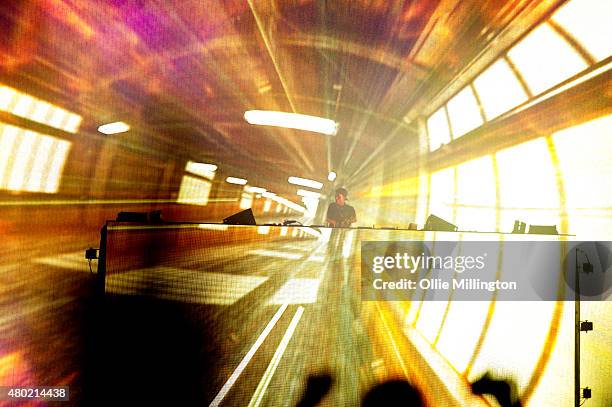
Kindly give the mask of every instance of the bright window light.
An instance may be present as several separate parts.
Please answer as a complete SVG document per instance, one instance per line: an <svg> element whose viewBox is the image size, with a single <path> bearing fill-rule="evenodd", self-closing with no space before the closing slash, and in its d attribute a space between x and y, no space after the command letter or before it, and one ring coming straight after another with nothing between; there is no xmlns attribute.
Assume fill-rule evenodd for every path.
<svg viewBox="0 0 612 407"><path fill-rule="evenodd" d="M496 195L494 171L492 156L488 155L471 161L465 162L456 167L457 173L456 214L455 223L465 230L492 231L496 229Z"/></svg>
<svg viewBox="0 0 612 407"><path fill-rule="evenodd" d="M474 84L482 105L487 121L494 118L527 100L527 96L518 79L504 59L499 59L482 73L474 80Z"/></svg>
<svg viewBox="0 0 612 407"><path fill-rule="evenodd" d="M244 118L249 124L258 125L264 125L287 128L302 130L329 135L334 135L337 133L338 125L335 121L329 119L301 114L272 111L252 110L244 112Z"/></svg>
<svg viewBox="0 0 612 407"><path fill-rule="evenodd" d="M268 199L266 199L266 201L264 203L263 212L269 212L271 207L272 201Z"/></svg>
<svg viewBox="0 0 612 407"><path fill-rule="evenodd" d="M483 122L476 99L471 87L467 86L456 95L448 102L447 107L449 113L451 125L453 130L453 138L456 139L462 136L475 128L480 126Z"/></svg>
<svg viewBox="0 0 612 407"><path fill-rule="evenodd" d="M114 123L110 123L102 125L98 127L98 131L104 134L110 135L115 134L126 132L130 129L129 125L123 122L112 122Z"/></svg>
<svg viewBox="0 0 612 407"><path fill-rule="evenodd" d="M429 214L433 214L452 223L455 221L455 173L456 169L454 167L450 167L431 174L430 189Z"/></svg>
<svg viewBox="0 0 612 407"><path fill-rule="evenodd" d="M538 94L581 71L587 68L587 64L577 52L547 24L543 23L508 52L508 56L517 68L534 95Z"/></svg>
<svg viewBox="0 0 612 407"><path fill-rule="evenodd" d="M33 113L31 117L32 120L38 122L45 122L46 119L49 113L53 107L50 104L43 101L38 101L35 106Z"/></svg>
<svg viewBox="0 0 612 407"><path fill-rule="evenodd" d="M55 149L55 140L51 137L45 136L41 136L39 140L35 155L34 156L34 160L27 185L25 186L25 190L30 191L40 191L42 188L43 177L45 177L45 168L49 157L51 157L52 153Z"/></svg>
<svg viewBox="0 0 612 407"><path fill-rule="evenodd" d="M288 178L288 182L292 184L316 189L321 189L324 185L320 182L308 179L301 178L292 176Z"/></svg>
<svg viewBox="0 0 612 407"><path fill-rule="evenodd" d="M226 180L227 183L239 185L245 185L247 184L247 180L245 179L234 177L227 177Z"/></svg>
<svg viewBox="0 0 612 407"><path fill-rule="evenodd" d="M213 164L201 163L190 161L186 163L185 171L211 180L214 178L217 166Z"/></svg>
<svg viewBox="0 0 612 407"><path fill-rule="evenodd" d="M70 113L67 121L64 127L65 130L71 133L76 133L82 121L82 117L81 116L74 113Z"/></svg>
<svg viewBox="0 0 612 407"><path fill-rule="evenodd" d="M55 107L48 122L48 123L51 127L58 128L62 128L62 124L66 121L68 112L58 107Z"/></svg>
<svg viewBox="0 0 612 407"><path fill-rule="evenodd" d="M316 192L300 189L297 190L297 195L304 196L302 197L316 198L316 199L320 198L321 194L317 192Z"/></svg>
<svg viewBox="0 0 612 407"><path fill-rule="evenodd" d="M5 111L17 116L52 127L72 133L76 133L82 120L81 116L75 113L70 112L52 104L16 90L7 86L0 85L0 111Z"/></svg>
<svg viewBox="0 0 612 407"><path fill-rule="evenodd" d="M554 225L559 225L560 205L560 198L556 178L556 173L545 138L541 137L497 152L496 156L498 167L498 184L500 192L500 231L510 231L513 227L514 220L519 219L529 224Z"/></svg>
<svg viewBox="0 0 612 407"><path fill-rule="evenodd" d="M35 103L35 99L30 96L25 94L21 94L18 99L16 104L11 113L17 116L22 117L29 117L30 112L33 110L33 106Z"/></svg>
<svg viewBox="0 0 612 407"><path fill-rule="evenodd" d="M17 95L17 91L11 88L4 86L0 85L0 110L5 111L9 111L12 107L15 99Z"/></svg>
<svg viewBox="0 0 612 407"><path fill-rule="evenodd" d="M239 205L240 209L248 209L252 207L253 199L253 194L247 192L243 192L241 198L240 204Z"/></svg>
<svg viewBox="0 0 612 407"><path fill-rule="evenodd" d="M302 200L306 208L307 215L309 216L313 216L315 215L320 201L317 197L303 197Z"/></svg>
<svg viewBox="0 0 612 407"><path fill-rule="evenodd" d="M603 0L573 0L568 2L564 5L553 15L552 20L561 26L581 44L597 61L601 61L612 54L612 24L610 24L610 17L612 14L612 2Z"/></svg>
<svg viewBox="0 0 612 407"><path fill-rule="evenodd" d="M334 181L336 179L337 175L335 172L331 171L332 172L329 172L328 176L328 180L330 181Z"/></svg>
<svg viewBox="0 0 612 407"><path fill-rule="evenodd" d="M71 144L70 142L58 139L56 143L48 173L48 176L44 185L44 192L51 193L57 193L59 188L59 182L67 157Z"/></svg>
<svg viewBox="0 0 612 407"><path fill-rule="evenodd" d="M450 133L444 107L444 105L429 117L427 121L427 125L429 137L429 147L430 151L434 151L441 147L444 144L448 144L450 141Z"/></svg>
<svg viewBox="0 0 612 407"><path fill-rule="evenodd" d="M60 139L17 127L0 123L0 189L5 189L17 191L42 192L54 193L58 190L62 172L71 143Z"/></svg>
<svg viewBox="0 0 612 407"><path fill-rule="evenodd" d="M559 171L563 176L568 222L568 232L595 240L609 240L612 229L612 217L609 212L612 205L612 195L608 186L612 175L612 150L610 146L610 130L612 126L612 115L607 115L554 133L552 137L559 162Z"/></svg>
<svg viewBox="0 0 612 407"><path fill-rule="evenodd" d="M8 182L8 173L11 169L14 158L13 150L20 139L19 132L21 131L17 127L5 125L0 123L0 189L6 189L6 185Z"/></svg>
<svg viewBox="0 0 612 407"><path fill-rule="evenodd" d="M266 189L264 188L252 186L245 186L244 190L249 193L262 194L260 193L266 192Z"/></svg>
<svg viewBox="0 0 612 407"><path fill-rule="evenodd" d="M211 182L197 178L188 175L184 175L182 180L177 201L179 203L198 205L207 205L211 187Z"/></svg>
<svg viewBox="0 0 612 407"><path fill-rule="evenodd" d="M8 189L17 191L22 190L26 180L28 165L33 158L32 150L37 139L36 133L30 131L26 131L26 134L21 138L14 161L12 170L8 185Z"/></svg>

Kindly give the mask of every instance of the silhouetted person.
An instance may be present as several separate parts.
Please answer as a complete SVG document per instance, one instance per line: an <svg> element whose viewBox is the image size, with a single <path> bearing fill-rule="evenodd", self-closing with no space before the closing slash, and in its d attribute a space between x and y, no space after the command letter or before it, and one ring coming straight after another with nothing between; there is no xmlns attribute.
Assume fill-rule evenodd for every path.
<svg viewBox="0 0 612 407"><path fill-rule="evenodd" d="M508 380L496 380L491 378L487 372L480 379L471 384L472 392L479 395L484 394L489 394L494 396L497 400L501 407L522 407L520 400L512 401L512 390L514 383Z"/></svg>
<svg viewBox="0 0 612 407"><path fill-rule="evenodd" d="M350 227L352 223L356 222L356 214L354 208L346 203L348 192L345 188L337 188L335 196L335 201L328 206L327 213L327 217L326 221L328 226L333 227Z"/></svg>
<svg viewBox="0 0 612 407"><path fill-rule="evenodd" d="M313 407L318 405L318 404L329 391L333 382L333 380L331 376L327 374L312 376L308 378L306 389L301 399L296 406L299 407Z"/></svg>
<svg viewBox="0 0 612 407"><path fill-rule="evenodd" d="M421 396L418 390L414 388L411 384L403 380L392 380L378 385L371 389L365 396L362 402L362 407L398 406L396 407L420 407L424 406Z"/></svg>

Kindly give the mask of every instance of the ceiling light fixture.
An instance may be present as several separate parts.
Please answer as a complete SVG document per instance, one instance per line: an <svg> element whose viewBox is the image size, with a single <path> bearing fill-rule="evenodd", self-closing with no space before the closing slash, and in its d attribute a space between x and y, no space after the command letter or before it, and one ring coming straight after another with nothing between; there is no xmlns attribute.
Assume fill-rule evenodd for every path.
<svg viewBox="0 0 612 407"><path fill-rule="evenodd" d="M336 135L338 128L338 123L330 119L307 115L274 111L251 110L244 113L244 118L249 124L258 125L263 125L287 128L302 130L319 133L327 135Z"/></svg>
<svg viewBox="0 0 612 407"><path fill-rule="evenodd" d="M231 184L242 185L246 185L248 180L244 179L230 176L226 178L226 182Z"/></svg>
<svg viewBox="0 0 612 407"><path fill-rule="evenodd" d="M297 177L292 176L288 178L288 182L295 185L307 187L317 189L321 189L324 185L320 182L308 179Z"/></svg>
<svg viewBox="0 0 612 407"><path fill-rule="evenodd" d="M337 175L334 171L330 171L332 172L329 172L328 176L328 180L330 181L334 181L336 179Z"/></svg>
<svg viewBox="0 0 612 407"><path fill-rule="evenodd" d="M265 188L250 186L245 186L244 190L247 192L252 193L260 194L264 192L266 192L266 190Z"/></svg>
<svg viewBox="0 0 612 407"><path fill-rule="evenodd" d="M98 131L104 134L108 135L121 133L126 132L131 129L129 125L125 123L120 121L121 122L115 122L102 125L98 127Z"/></svg>
<svg viewBox="0 0 612 407"><path fill-rule="evenodd" d="M194 174L198 175L202 177L207 178L212 180L218 167L215 164L201 163L190 161L188 161L185 168L185 171Z"/></svg>

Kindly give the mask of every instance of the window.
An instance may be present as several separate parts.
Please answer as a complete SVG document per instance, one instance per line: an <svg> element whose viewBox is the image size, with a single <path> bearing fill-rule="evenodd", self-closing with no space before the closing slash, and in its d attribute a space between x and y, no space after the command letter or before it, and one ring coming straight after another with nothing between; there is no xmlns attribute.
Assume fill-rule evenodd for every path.
<svg viewBox="0 0 612 407"><path fill-rule="evenodd" d="M82 120L80 115L68 111L4 85L0 85L0 110L52 127L68 132L73 133L77 132Z"/></svg>
<svg viewBox="0 0 612 407"><path fill-rule="evenodd" d="M521 220L528 224L543 225L559 225L560 203L555 170L553 166L551 156L545 139L541 137L500 151L496 153L498 165L501 211L500 216L500 230L506 232L511 231L515 220Z"/></svg>
<svg viewBox="0 0 612 407"><path fill-rule="evenodd" d="M600 61L606 58L612 54L612 24L610 24L610 17L612 14L612 2L604 0L574 0L567 3L563 6L553 15L552 20L564 29L583 47L594 57L596 61Z"/></svg>
<svg viewBox="0 0 612 407"><path fill-rule="evenodd" d="M207 205L211 187L211 183L209 181L200 179L189 175L185 175L182 180L177 201L179 203L198 205Z"/></svg>
<svg viewBox="0 0 612 407"><path fill-rule="evenodd" d="M456 224L463 230L492 231L496 230L496 199L495 182L492 158L491 156L486 156L463 163L457 167L457 211Z"/></svg>
<svg viewBox="0 0 612 407"><path fill-rule="evenodd" d="M544 23L538 27L508 52L508 56L517 68L530 89L534 95L542 92L581 71L587 68L587 64L577 52L556 32L548 24Z"/></svg>
<svg viewBox="0 0 612 407"><path fill-rule="evenodd" d="M527 96L520 83L508 64L504 59L499 59L477 77L474 81L474 86L477 92L483 108L487 121L494 118L527 100Z"/></svg>
<svg viewBox="0 0 612 407"><path fill-rule="evenodd" d="M454 222L455 188L455 167L451 167L446 169L436 172L431 175L429 204L429 214L433 214L446 220L452 223Z"/></svg>
<svg viewBox="0 0 612 407"><path fill-rule="evenodd" d="M212 184L209 180L214 179L215 173L217 166L213 164L199 163L191 161L187 161L185 168L185 171L198 176L185 175L182 180L177 201L179 203L198 205L207 205Z"/></svg>
<svg viewBox="0 0 612 407"><path fill-rule="evenodd" d="M0 123L0 189L19 191L57 193L59 188L61 176L71 144L70 142L36 132L5 124Z"/></svg>
<svg viewBox="0 0 612 407"><path fill-rule="evenodd" d="M482 124L483 120L481 116L477 101L471 87L467 86L456 95L448 102L447 107L453 132L453 138L456 139L462 136Z"/></svg>
<svg viewBox="0 0 612 407"><path fill-rule="evenodd" d="M253 201L253 193L248 193L250 192L243 191L241 196L240 205L240 209L248 209L252 207Z"/></svg>
<svg viewBox="0 0 612 407"><path fill-rule="evenodd" d="M427 124L429 139L429 147L430 151L435 151L443 144L448 144L451 139L444 106L443 106L428 118Z"/></svg>
<svg viewBox="0 0 612 407"><path fill-rule="evenodd" d="M567 208L569 233L575 233L583 239L605 240L609 239L612 228L612 197L609 186L612 175L612 152L610 134L612 126L612 114L582 124L559 131L552 136L559 161L559 165L564 185L565 199Z"/></svg>

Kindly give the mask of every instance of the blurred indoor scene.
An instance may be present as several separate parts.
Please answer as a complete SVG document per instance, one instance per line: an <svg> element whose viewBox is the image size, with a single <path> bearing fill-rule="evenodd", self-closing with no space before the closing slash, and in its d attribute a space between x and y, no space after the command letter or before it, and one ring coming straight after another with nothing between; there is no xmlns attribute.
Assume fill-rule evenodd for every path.
<svg viewBox="0 0 612 407"><path fill-rule="evenodd" d="M581 291L558 270L543 277L558 294L557 300L499 301L496 291L477 301L457 301L452 293L432 301L424 291L401 300L363 301L361 289L361 244L368 241L499 242L497 276L511 273L502 256L507 242L557 242L562 253L576 241L612 241L612 3L608 0L100 0L11 0L0 2L0 391L0 405L56 405L54 401L7 398L6 389L48 386L67 388L70 396L60 405L337 406L381 405L456 406L566 406L607 407L612 405L612 312L610 255L575 257L576 266L609 282L596 299L565 294ZM329 222L330 211L351 213L346 222ZM563 255L553 258L561 271L567 264Z"/></svg>

